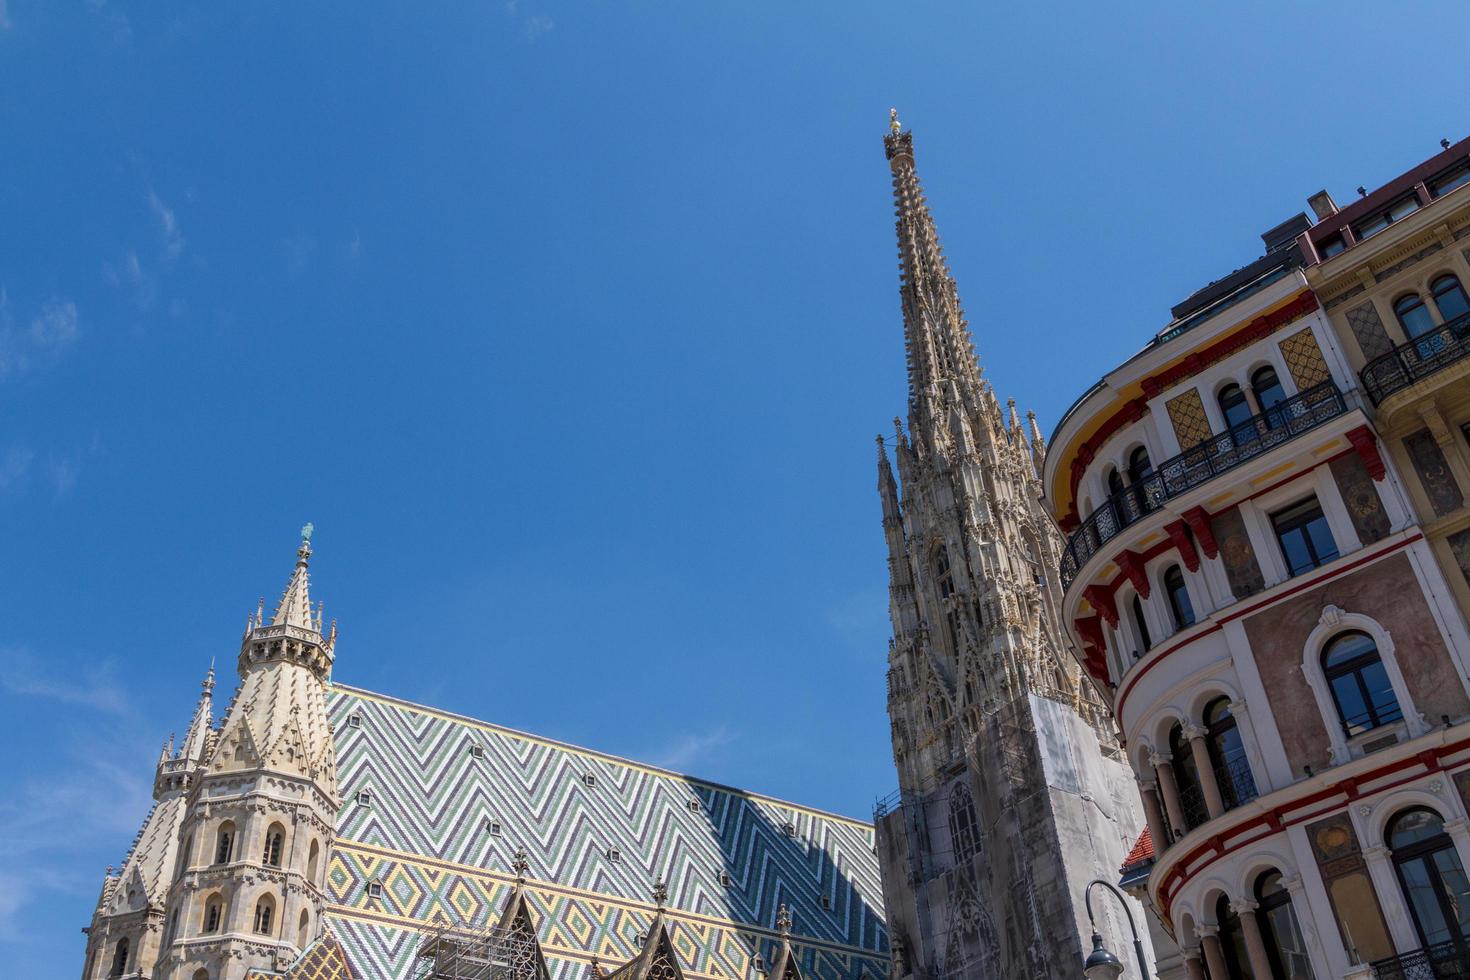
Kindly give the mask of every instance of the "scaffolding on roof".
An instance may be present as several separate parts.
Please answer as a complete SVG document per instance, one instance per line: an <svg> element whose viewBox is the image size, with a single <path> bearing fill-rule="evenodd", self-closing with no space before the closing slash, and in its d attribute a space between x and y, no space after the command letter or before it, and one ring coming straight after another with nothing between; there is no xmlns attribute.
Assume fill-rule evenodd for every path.
<svg viewBox="0 0 1470 980"><path fill-rule="evenodd" d="M417 980L538 980L540 972L534 937L523 930L512 928L492 927L476 930L460 926L443 925L425 933L418 949L420 964L416 974Z"/></svg>

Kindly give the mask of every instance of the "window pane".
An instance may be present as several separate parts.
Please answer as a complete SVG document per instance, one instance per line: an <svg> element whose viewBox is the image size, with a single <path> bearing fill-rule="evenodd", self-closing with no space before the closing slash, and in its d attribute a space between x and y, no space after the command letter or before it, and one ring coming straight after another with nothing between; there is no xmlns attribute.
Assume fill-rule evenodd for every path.
<svg viewBox="0 0 1470 980"><path fill-rule="evenodd" d="M1238 385L1231 384L1221 391L1218 401L1227 426L1234 428L1250 419L1252 412L1243 392Z"/></svg>
<svg viewBox="0 0 1470 980"><path fill-rule="evenodd" d="M1423 941L1426 946L1448 941L1453 935L1441 909L1430 878L1431 872L1427 857L1420 857L1401 863L1399 869L1405 895L1412 910Z"/></svg>
<svg viewBox="0 0 1470 980"><path fill-rule="evenodd" d="M1401 713L1384 667L1380 660L1364 666L1359 672L1379 724L1386 724L1400 719Z"/></svg>
<svg viewBox="0 0 1470 980"><path fill-rule="evenodd" d="M1269 934L1275 944L1278 960L1285 976L1294 980L1312 980L1313 976L1303 937L1290 903L1269 910L1266 917Z"/></svg>
<svg viewBox="0 0 1470 980"><path fill-rule="evenodd" d="M1338 552L1325 517L1319 513L1316 518L1306 525L1306 530L1316 557L1316 564L1322 564L1338 557Z"/></svg>
<svg viewBox="0 0 1470 980"><path fill-rule="evenodd" d="M1330 643L1323 667L1328 669L1345 663L1363 654L1376 653L1376 646L1370 637L1360 632L1352 632L1338 636Z"/></svg>
<svg viewBox="0 0 1470 980"><path fill-rule="evenodd" d="M1402 301L1394 307L1406 335L1411 338L1420 336L1433 330L1435 326L1433 319L1428 309L1416 296L1410 300Z"/></svg>
<svg viewBox="0 0 1470 980"><path fill-rule="evenodd" d="M1359 240L1365 239L1383 230L1388 227L1389 221L1387 215L1380 215L1366 221L1354 230Z"/></svg>
<svg viewBox="0 0 1470 980"><path fill-rule="evenodd" d="M1398 202L1390 207L1389 212L1389 216L1391 220L1396 221L1408 216L1419 209L1419 204L1415 197L1410 196Z"/></svg>
<svg viewBox="0 0 1470 980"><path fill-rule="evenodd" d="M1449 915L1456 920L1461 936L1470 936L1470 883L1467 879L1457 851L1452 845L1434 853L1432 857L1450 905Z"/></svg>
<svg viewBox="0 0 1470 980"><path fill-rule="evenodd" d="M1332 679L1331 685L1334 697L1344 726L1350 735L1355 735L1366 729L1365 724L1368 714L1368 707L1363 698L1356 673L1351 673Z"/></svg>
<svg viewBox="0 0 1470 980"><path fill-rule="evenodd" d="M1445 277L1434 284L1434 297L1443 319L1449 321L1470 311L1470 303L1462 286L1455 277Z"/></svg>
<svg viewBox="0 0 1470 980"><path fill-rule="evenodd" d="M1309 550L1305 534L1302 529L1294 529L1280 535L1280 541L1284 557L1289 569L1289 573L1294 576L1315 566Z"/></svg>
<svg viewBox="0 0 1470 980"><path fill-rule="evenodd" d="M1440 178L1430 184L1431 194L1436 197L1440 196L1470 181L1470 168L1466 168Z"/></svg>

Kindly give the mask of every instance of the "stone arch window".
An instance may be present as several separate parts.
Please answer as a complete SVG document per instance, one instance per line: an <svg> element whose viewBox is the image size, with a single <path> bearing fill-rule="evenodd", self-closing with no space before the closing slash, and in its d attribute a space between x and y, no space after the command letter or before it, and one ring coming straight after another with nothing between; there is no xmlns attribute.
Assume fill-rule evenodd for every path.
<svg viewBox="0 0 1470 980"><path fill-rule="evenodd" d="M1110 467L1106 475L1106 482L1110 498L1120 495L1125 491L1126 485L1122 476L1116 467Z"/></svg>
<svg viewBox="0 0 1470 980"><path fill-rule="evenodd" d="M1305 938L1293 907L1291 897L1281 873L1272 868L1257 876L1253 891L1258 907L1256 915L1274 975L1299 980L1313 980L1314 976L1307 951Z"/></svg>
<svg viewBox="0 0 1470 980"><path fill-rule="evenodd" d="M236 834L236 827L233 821L227 820L219 825L216 834L216 840L214 864L224 864L229 862L232 856Z"/></svg>
<svg viewBox="0 0 1470 980"><path fill-rule="evenodd" d="M1191 747L1181 724L1175 723L1170 730L1168 738L1170 764L1173 770L1182 810L1181 817L1185 824L1183 830L1187 832L1204 823L1208 816L1203 794Z"/></svg>
<svg viewBox="0 0 1470 980"><path fill-rule="evenodd" d="M109 977L122 977L127 969L130 952L130 940L125 937L118 940L115 947Z"/></svg>
<svg viewBox="0 0 1470 980"><path fill-rule="evenodd" d="M1470 312L1470 300L1457 277L1452 274L1444 274L1433 281L1430 285L1430 290L1443 322L1447 323Z"/></svg>
<svg viewBox="0 0 1470 980"><path fill-rule="evenodd" d="M1153 474L1153 467L1146 447L1140 444L1130 452L1128 459L1128 479L1137 512L1141 515L1146 514L1154 509L1154 505L1149 495L1146 484Z"/></svg>
<svg viewBox="0 0 1470 980"><path fill-rule="evenodd" d="M1274 367L1267 365L1255 370L1251 375L1251 389L1260 411L1265 414L1266 427L1272 429L1279 427L1284 421L1281 413L1272 411L1278 404L1285 400L1286 395Z"/></svg>
<svg viewBox="0 0 1470 980"><path fill-rule="evenodd" d="M320 847L318 841L313 839L310 844L308 853L307 870L307 878L314 883L317 875L317 870L320 853Z"/></svg>
<svg viewBox="0 0 1470 980"><path fill-rule="evenodd" d="M1395 815L1390 822L1385 837L1402 890L1421 942L1426 947L1452 941L1461 944L1470 934L1470 910L1463 897L1470 893L1470 885L1459 854L1445 829L1442 816L1427 807L1411 807Z"/></svg>
<svg viewBox="0 0 1470 980"><path fill-rule="evenodd" d="M1229 698L1222 696L1214 699L1206 706L1203 716L1210 758L1215 770L1216 779L1226 810L1231 809L1255 798L1257 793L1237 721L1232 713Z"/></svg>
<svg viewBox="0 0 1470 980"><path fill-rule="evenodd" d="M285 829L279 822L271 824L266 833L262 857L262 864L271 867L280 867L284 851Z"/></svg>
<svg viewBox="0 0 1470 980"><path fill-rule="evenodd" d="M1407 338L1412 339L1435 330L1435 325L1431 312L1418 293L1408 293L1398 298L1393 304L1393 311Z"/></svg>
<svg viewBox="0 0 1470 980"><path fill-rule="evenodd" d="M948 819L955 861L957 865L968 864L979 850L978 822L971 793L963 781L955 784L950 794Z"/></svg>
<svg viewBox="0 0 1470 980"><path fill-rule="evenodd" d="M1193 625L1196 620L1183 572L1180 566L1176 564L1168 566L1162 577L1162 583L1176 629L1183 630Z"/></svg>
<svg viewBox="0 0 1470 980"><path fill-rule="evenodd" d="M275 919L276 902L272 895L266 894L257 901L254 912L253 925L253 931L257 934L272 936Z"/></svg>
<svg viewBox="0 0 1470 980"><path fill-rule="evenodd" d="M959 611L952 599L956 592L955 579L952 564L946 547L942 544L935 549L933 563L936 582L940 597L943 602L943 611L949 643L949 649L957 657L960 652L961 625Z"/></svg>
<svg viewBox="0 0 1470 980"><path fill-rule="evenodd" d="M1135 592L1130 601L1130 612L1135 635L1141 647L1140 654L1149 651L1153 644L1148 628L1141 597Z"/></svg>
<svg viewBox="0 0 1470 980"><path fill-rule="evenodd" d="M1252 409L1241 386L1233 382L1222 387L1217 395L1217 402L1227 427L1238 442L1254 438L1255 434L1253 429L1238 429L1252 418Z"/></svg>
<svg viewBox="0 0 1470 980"><path fill-rule="evenodd" d="M1216 919L1218 926L1218 936L1227 969L1228 977L1221 980L1253 980L1249 971L1249 955L1245 942L1245 935L1238 915L1225 895L1221 893L1215 904Z"/></svg>
<svg viewBox="0 0 1470 980"><path fill-rule="evenodd" d="M224 913L224 905L222 897L218 894L213 894L206 901L203 915L201 932L205 934L213 934L220 931L223 923Z"/></svg>
<svg viewBox="0 0 1470 980"><path fill-rule="evenodd" d="M297 933L297 948L304 950L308 942L310 922L310 911L303 909L299 918Z"/></svg>
<svg viewBox="0 0 1470 980"><path fill-rule="evenodd" d="M1402 722L1411 738L1427 732L1428 726L1416 710L1394 653L1394 641L1376 620L1329 605L1324 607L1318 624L1308 637L1302 663L1303 674L1314 694L1326 726L1334 765L1347 761L1360 739L1375 740L1369 733Z"/></svg>
<svg viewBox="0 0 1470 980"><path fill-rule="evenodd" d="M1400 720L1402 715L1377 647L1372 638L1362 631L1350 630L1335 635L1326 645L1322 655L1323 671L1332 694L1337 716L1345 734L1351 737Z"/></svg>

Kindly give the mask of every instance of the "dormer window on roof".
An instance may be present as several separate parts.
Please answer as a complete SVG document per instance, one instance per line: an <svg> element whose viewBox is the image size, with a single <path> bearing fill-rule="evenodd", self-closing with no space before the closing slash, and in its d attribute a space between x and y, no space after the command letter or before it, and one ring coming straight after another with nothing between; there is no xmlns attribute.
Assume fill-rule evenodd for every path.
<svg viewBox="0 0 1470 980"><path fill-rule="evenodd" d="M1387 207L1357 222L1353 227L1354 234L1360 241L1366 239L1419 210L1420 204L1416 195L1411 192L1398 199Z"/></svg>
<svg viewBox="0 0 1470 980"><path fill-rule="evenodd" d="M1470 182L1470 161L1465 161L1427 182L1431 197L1437 198L1457 188Z"/></svg>

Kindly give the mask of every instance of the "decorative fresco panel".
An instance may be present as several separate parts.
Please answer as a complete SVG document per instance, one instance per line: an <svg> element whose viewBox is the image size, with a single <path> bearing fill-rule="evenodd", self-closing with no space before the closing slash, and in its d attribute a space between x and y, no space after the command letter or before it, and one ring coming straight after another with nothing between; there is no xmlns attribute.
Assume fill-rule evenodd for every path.
<svg viewBox="0 0 1470 980"><path fill-rule="evenodd" d="M1351 518L1354 528L1363 544L1369 544L1382 539L1390 533L1391 524L1374 482L1369 474L1363 461L1357 454L1348 454L1331 461L1330 469Z"/></svg>
<svg viewBox="0 0 1470 980"><path fill-rule="evenodd" d="M1391 351L1394 346L1385 329L1374 302L1369 301L1346 312L1346 317L1350 328L1366 361L1371 360Z"/></svg>
<svg viewBox="0 0 1470 980"><path fill-rule="evenodd" d="M1468 584L1470 584L1470 527L1447 536L1446 541L1460 569Z"/></svg>
<svg viewBox="0 0 1470 980"><path fill-rule="evenodd" d="M1245 527L1243 518L1238 509L1232 509L1212 517L1211 524L1232 593L1238 599L1242 599L1264 589L1264 578L1254 553Z"/></svg>
<svg viewBox="0 0 1470 980"><path fill-rule="evenodd" d="M1305 391L1330 379L1330 373L1311 328L1305 328L1280 341L1278 345L1299 391Z"/></svg>
<svg viewBox="0 0 1470 980"><path fill-rule="evenodd" d="M1426 428L1417 431L1404 438L1404 443L1415 471L1436 515L1443 516L1459 508L1464 502L1463 495L1447 463L1442 450L1432 433Z"/></svg>
<svg viewBox="0 0 1470 980"><path fill-rule="evenodd" d="M1188 449L1211 437L1212 433L1198 389L1191 389L1167 401L1166 407L1181 450Z"/></svg>

